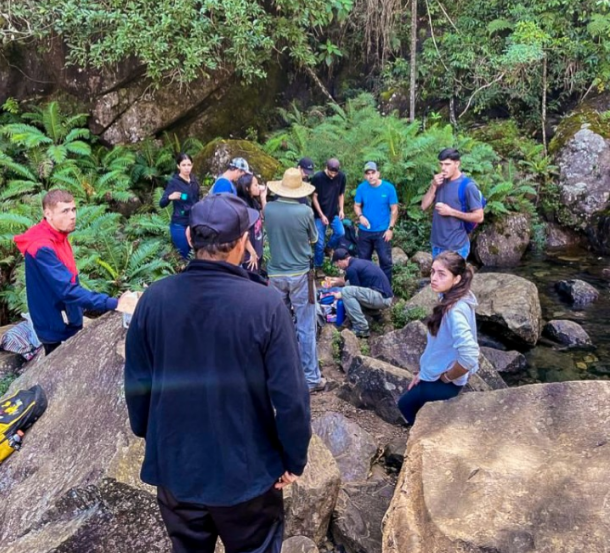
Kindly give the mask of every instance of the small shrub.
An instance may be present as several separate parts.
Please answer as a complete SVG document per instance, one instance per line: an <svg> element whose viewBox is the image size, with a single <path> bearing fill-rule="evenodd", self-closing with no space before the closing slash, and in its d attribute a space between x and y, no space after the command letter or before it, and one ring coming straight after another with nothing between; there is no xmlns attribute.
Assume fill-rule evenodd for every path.
<svg viewBox="0 0 610 553"><path fill-rule="evenodd" d="M405 300L401 299L397 303L393 305L391 312L392 321L394 329L401 329L411 322L417 320L422 320L428 315L425 309L421 307L413 307L407 308Z"/></svg>
<svg viewBox="0 0 610 553"><path fill-rule="evenodd" d="M8 374L0 378L0 397L4 396L8 390L13 381L16 379L16 375L12 374Z"/></svg>
<svg viewBox="0 0 610 553"><path fill-rule="evenodd" d="M393 270L393 283L392 285L394 293L397 297L406 300L411 298L417 289L418 283L419 268L415 263L408 262L407 264L401 265L394 265Z"/></svg>

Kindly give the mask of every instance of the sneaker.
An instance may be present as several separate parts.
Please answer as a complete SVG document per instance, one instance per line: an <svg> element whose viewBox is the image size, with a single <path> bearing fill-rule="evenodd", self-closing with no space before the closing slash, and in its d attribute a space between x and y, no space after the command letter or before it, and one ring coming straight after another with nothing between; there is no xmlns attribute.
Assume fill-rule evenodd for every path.
<svg viewBox="0 0 610 553"><path fill-rule="evenodd" d="M327 382L326 380L323 376L318 383L313 386L309 386L309 393L314 393L322 391L325 389Z"/></svg>
<svg viewBox="0 0 610 553"><path fill-rule="evenodd" d="M355 330L354 333L356 337L361 338L367 338L371 335L370 334L369 330Z"/></svg>

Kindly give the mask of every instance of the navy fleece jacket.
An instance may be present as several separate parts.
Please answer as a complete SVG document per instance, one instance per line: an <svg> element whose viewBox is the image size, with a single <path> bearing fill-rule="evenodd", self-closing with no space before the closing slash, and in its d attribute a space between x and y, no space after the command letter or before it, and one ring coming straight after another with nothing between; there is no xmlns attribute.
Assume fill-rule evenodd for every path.
<svg viewBox="0 0 610 553"><path fill-rule="evenodd" d="M146 439L145 456L141 474L142 480L152 485L167 487L178 500L212 506L232 506L265 493L286 470L300 476L306 464L308 444L311 437L309 395L300 361L296 337L290 314L277 291L254 280L260 278L228 263L193 260L184 272L156 282L145 291L137 306L128 331L126 343L125 392L131 427L135 434Z"/></svg>

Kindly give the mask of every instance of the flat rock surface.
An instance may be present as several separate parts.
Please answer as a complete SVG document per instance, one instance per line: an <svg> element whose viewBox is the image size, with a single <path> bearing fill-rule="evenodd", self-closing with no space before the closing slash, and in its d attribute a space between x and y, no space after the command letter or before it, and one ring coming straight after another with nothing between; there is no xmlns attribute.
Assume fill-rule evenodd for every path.
<svg viewBox="0 0 610 553"><path fill-rule="evenodd" d="M384 526L384 553L574 553L607 553L610 540L610 480L607 475L610 464L610 381L589 381L533 385L481 394L464 394L455 401L430 403L423 407L410 434L406 458Z"/></svg>

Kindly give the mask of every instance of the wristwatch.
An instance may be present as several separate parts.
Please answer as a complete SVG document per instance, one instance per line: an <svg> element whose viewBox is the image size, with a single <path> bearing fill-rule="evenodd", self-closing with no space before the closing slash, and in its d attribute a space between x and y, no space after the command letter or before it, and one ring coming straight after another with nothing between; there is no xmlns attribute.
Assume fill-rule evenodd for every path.
<svg viewBox="0 0 610 553"><path fill-rule="evenodd" d="M394 231L394 226L389 226L387 230L392 231Z"/></svg>

